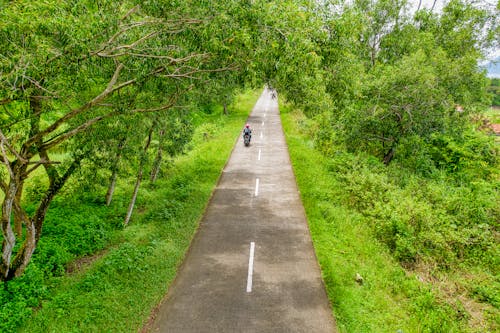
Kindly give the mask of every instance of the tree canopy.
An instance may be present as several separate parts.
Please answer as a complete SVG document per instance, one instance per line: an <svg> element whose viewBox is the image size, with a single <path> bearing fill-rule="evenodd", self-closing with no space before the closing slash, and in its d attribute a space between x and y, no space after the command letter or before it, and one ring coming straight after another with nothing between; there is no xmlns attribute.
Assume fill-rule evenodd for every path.
<svg viewBox="0 0 500 333"><path fill-rule="evenodd" d="M440 13L425 9L410 13L405 0L353 1L321 1L293 0L281 1L247 0L203 1L60 1L50 0L41 2L21 1L0 3L0 188L2 192L2 259L0 263L0 279L8 280L23 273L35 250L50 203L77 169L112 156L99 165L109 171L111 184L122 155L136 156L139 185L148 149L157 148L153 164L161 163L161 154L177 155L189 139L188 112L177 112L182 108L190 110L215 101L227 106L237 88L266 83L275 88L290 102L301 107L318 125L314 133L318 147L331 154L332 143L344 145L348 150L369 152L389 164L398 154L398 149L409 142L421 142L432 145L437 135L458 135L468 126L467 115L479 113L490 100L486 92L487 81L477 64L487 49L498 46L498 10L479 8L469 1L451 0ZM26 212L22 200L26 180L42 170L49 181L34 212ZM65 153L56 158L55 152Z"/></svg>

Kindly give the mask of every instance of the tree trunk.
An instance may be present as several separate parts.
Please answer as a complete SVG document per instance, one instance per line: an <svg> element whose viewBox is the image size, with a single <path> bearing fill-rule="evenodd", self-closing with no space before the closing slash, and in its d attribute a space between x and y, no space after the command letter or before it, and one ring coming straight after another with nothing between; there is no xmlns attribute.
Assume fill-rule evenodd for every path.
<svg viewBox="0 0 500 333"><path fill-rule="evenodd" d="M383 162L386 166L391 162L394 156L395 150L395 146L391 147L389 151L384 155Z"/></svg>
<svg viewBox="0 0 500 333"><path fill-rule="evenodd" d="M117 154L115 160L111 169L112 169L112 174L110 177L110 183L105 197L106 201L106 206L110 205L113 197L117 179L119 167L118 166L121 159L123 148L124 150L126 139L122 139L119 143L117 149Z"/></svg>
<svg viewBox="0 0 500 333"><path fill-rule="evenodd" d="M118 172L118 170L114 170L110 178L110 183L105 197L106 201L106 206L109 206L111 203L113 196L116 184Z"/></svg>
<svg viewBox="0 0 500 333"><path fill-rule="evenodd" d="M418 12L421 8L422 0L419 0L419 2L417 10Z"/></svg>
<svg viewBox="0 0 500 333"><path fill-rule="evenodd" d="M431 8L431 12L433 12L436 4L437 0L434 0L433 3L432 7Z"/></svg>
<svg viewBox="0 0 500 333"><path fill-rule="evenodd" d="M375 66L376 52L376 37L372 37L374 38L372 44L370 44L370 59L371 67L373 68Z"/></svg>
<svg viewBox="0 0 500 333"><path fill-rule="evenodd" d="M152 171L151 169L150 180L151 182L155 182L158 176L161 167L163 156L163 147L165 131L161 130L159 133L160 138L159 139L159 143L158 147L157 154L154 161Z"/></svg>
<svg viewBox="0 0 500 333"><path fill-rule="evenodd" d="M226 115L228 115L228 111L226 102L223 103L223 107L224 115L228 116Z"/></svg>
<svg viewBox="0 0 500 333"><path fill-rule="evenodd" d="M151 142L152 136L154 130L155 124L153 124L149 132L147 140L145 145L143 149L142 155L140 160L136 183L133 194L127 212L124 222L125 227L130 221L131 217L136 201L139 188L142 181L144 165L147 158L147 153L149 146Z"/></svg>
<svg viewBox="0 0 500 333"><path fill-rule="evenodd" d="M14 231L16 235L19 239L22 235L23 230L22 225L23 221L21 216L16 212L14 214ZM20 184L15 197L15 204L21 206L21 201L23 188L23 184Z"/></svg>
<svg viewBox="0 0 500 333"><path fill-rule="evenodd" d="M2 260L0 264L0 281L7 281L19 276L23 273L30 261L40 238L43 224L47 212L51 202L70 176L76 169L79 165L82 157L77 157L63 175L59 176L53 167L45 165L46 169L51 169L48 171L50 184L46 193L32 217L30 219L19 203L14 200L17 192L25 180L11 180L2 205L2 231L4 239L2 246ZM13 210L15 214L26 224L26 236L14 259L12 259L13 250L16 239L10 223ZM20 164L13 168L15 174L26 171L24 164ZM41 151L40 156L48 161L48 157L46 152Z"/></svg>
<svg viewBox="0 0 500 333"><path fill-rule="evenodd" d="M162 149L163 148L159 147L157 153L153 166L153 168L151 171L150 180L151 182L155 182L158 176L160 169L162 161Z"/></svg>
<svg viewBox="0 0 500 333"><path fill-rule="evenodd" d="M142 180L143 174L143 165L140 165L134 190L131 200L129 204L125 220L124 221L124 225L127 226L131 218L137 197L138 191Z"/></svg>
<svg viewBox="0 0 500 333"><path fill-rule="evenodd" d="M27 219L25 220L26 230L26 236L25 240L13 261L11 268L7 276L7 281L15 277L19 277L25 270L31 259L34 252L36 248L37 243L36 234L36 229L33 220Z"/></svg>
<svg viewBox="0 0 500 333"><path fill-rule="evenodd" d="M2 218L1 223L3 239L2 248L2 260L0 266L0 280L6 280L9 275L13 250L16 242L16 238L14 233L12 229L11 220L12 212L16 194L19 186L15 180L11 179L8 189L5 194L2 206Z"/></svg>

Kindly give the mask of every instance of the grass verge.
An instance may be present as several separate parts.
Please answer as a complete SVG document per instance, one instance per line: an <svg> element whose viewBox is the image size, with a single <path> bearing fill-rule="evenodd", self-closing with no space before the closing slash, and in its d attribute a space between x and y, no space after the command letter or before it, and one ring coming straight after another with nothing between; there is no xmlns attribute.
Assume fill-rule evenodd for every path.
<svg viewBox="0 0 500 333"><path fill-rule="evenodd" d="M29 320L25 320L20 332L137 332L147 321L152 310L164 297L188 248L210 196L243 124L258 96L256 92L241 95L229 116L223 116L216 112L198 126L190 152L178 158L161 180L142 187L132 224L120 232L109 249L96 256L93 262L70 274L51 280L45 300ZM120 205L127 200L126 196L118 195L114 204Z"/></svg>
<svg viewBox="0 0 500 333"><path fill-rule="evenodd" d="M355 209L355 205L369 205L384 197L374 186L384 182L385 176L376 172L379 162L360 157L357 161L362 165L356 165L354 157L343 154L329 159L316 150L309 136L302 132L302 123L306 121L300 112L292 111L286 106L281 108L283 124L294 170L307 216L316 253L321 267L322 273L340 332L480 332L498 329L498 324L491 315L499 312L493 306L480 303L489 310L483 312L486 318L475 323L474 313L465 308L468 301L474 301L463 288L462 294L467 300L451 297L434 281L429 281L428 276L415 270L405 270L386 245L376 237L374 224L382 223L363 213L371 209ZM349 193L346 177L366 177L357 182L361 184L372 184L375 188L361 188ZM458 266L454 272L451 268L447 275L447 283L458 288L464 275L453 280L452 273L460 271ZM351 169L358 168L362 171L348 175L339 174L338 164L349 164ZM395 189L383 189L406 197L398 198L403 202L414 200L411 193L404 193ZM360 201L352 195L365 198ZM358 274L363 280L355 279Z"/></svg>

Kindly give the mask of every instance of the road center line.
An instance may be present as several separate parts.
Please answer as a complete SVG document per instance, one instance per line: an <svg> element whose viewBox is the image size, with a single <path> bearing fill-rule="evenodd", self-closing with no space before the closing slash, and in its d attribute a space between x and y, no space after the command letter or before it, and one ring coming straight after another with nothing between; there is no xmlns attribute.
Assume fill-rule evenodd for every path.
<svg viewBox="0 0 500 333"><path fill-rule="evenodd" d="M261 130L260 134L260 138L263 138L263 132Z"/></svg>
<svg viewBox="0 0 500 333"><path fill-rule="evenodd" d="M264 121L262 121L262 126L264 126Z"/></svg>
<svg viewBox="0 0 500 333"><path fill-rule="evenodd" d="M256 181L255 196L258 196L259 188L259 178L257 178Z"/></svg>
<svg viewBox="0 0 500 333"><path fill-rule="evenodd" d="M261 158L261 149L259 149L258 155L258 159L260 162Z"/></svg>
<svg viewBox="0 0 500 333"><path fill-rule="evenodd" d="M255 247L255 243L253 242L252 242L250 244L250 250L249 261L248 270L247 285L246 292L249 293L252 291L253 270L254 256Z"/></svg>

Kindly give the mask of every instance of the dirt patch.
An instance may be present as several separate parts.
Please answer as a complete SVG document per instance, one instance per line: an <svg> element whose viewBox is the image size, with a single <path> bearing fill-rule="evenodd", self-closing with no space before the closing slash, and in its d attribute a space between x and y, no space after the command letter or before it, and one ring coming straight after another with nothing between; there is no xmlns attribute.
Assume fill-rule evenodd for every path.
<svg viewBox="0 0 500 333"><path fill-rule="evenodd" d="M468 326L475 332L483 332L490 331L492 327L485 316L486 313L495 313L495 308L491 305L486 303L482 303L470 297L470 292L465 284L455 280L449 275L442 273L435 274L435 267L421 263L417 263L409 273L414 275L421 283L429 284L435 292L438 298L451 306L456 310L458 314L462 314L468 321ZM461 277L464 281L470 281L475 277L466 272L458 272L457 275Z"/></svg>
<svg viewBox="0 0 500 333"><path fill-rule="evenodd" d="M152 310L150 315L143 327L138 330L139 333L147 333L151 331L153 327L154 322L159 312L160 306L162 305L163 301L163 300Z"/></svg>
<svg viewBox="0 0 500 333"><path fill-rule="evenodd" d="M500 124L491 124L491 127L493 131L497 136L500 135Z"/></svg>
<svg viewBox="0 0 500 333"><path fill-rule="evenodd" d="M73 261L67 265L66 272L69 275L77 273L87 268L93 263L97 260L104 256L106 253L107 255L108 250L103 250L92 255L79 258Z"/></svg>

